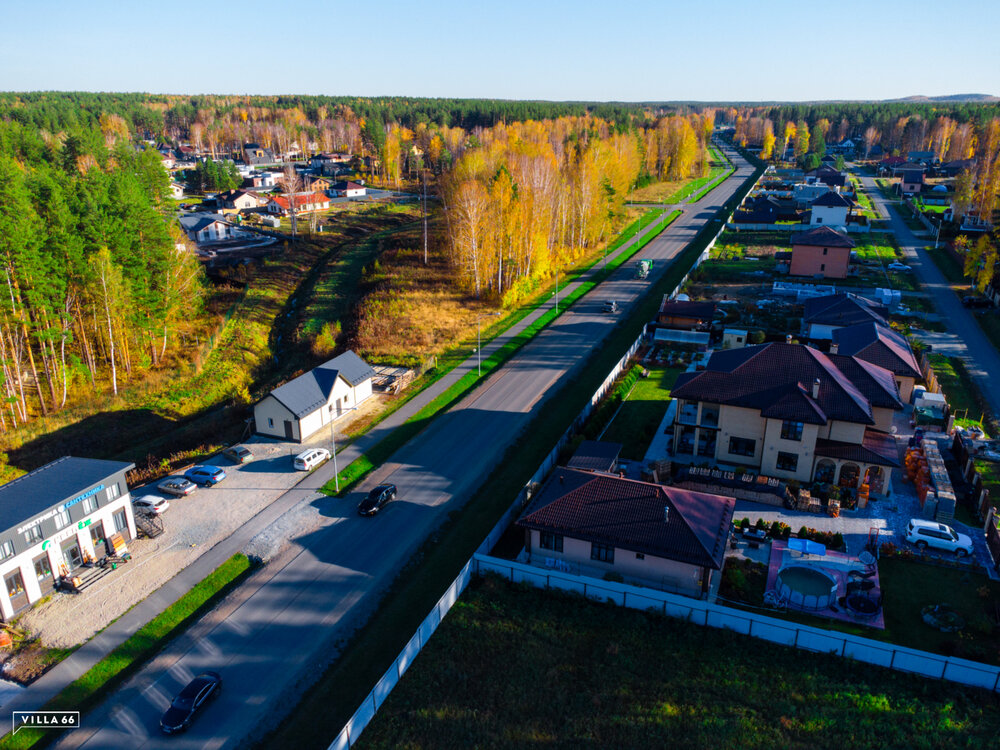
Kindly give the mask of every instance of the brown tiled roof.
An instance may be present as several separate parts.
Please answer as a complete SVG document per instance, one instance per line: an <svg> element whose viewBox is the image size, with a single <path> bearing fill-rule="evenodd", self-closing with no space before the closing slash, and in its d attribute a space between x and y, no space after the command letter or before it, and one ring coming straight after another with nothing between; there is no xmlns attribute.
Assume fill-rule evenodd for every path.
<svg viewBox="0 0 1000 750"><path fill-rule="evenodd" d="M329 203L329 198L323 194L317 193L308 193L306 194L296 194L292 196L297 208L305 205ZM287 195L273 195L272 200L285 210L289 210L289 200Z"/></svg>
<svg viewBox="0 0 1000 750"><path fill-rule="evenodd" d="M830 354L830 359L857 387L873 407L880 407L894 409L902 409L903 405L900 400L897 386L892 371L859 358L840 354Z"/></svg>
<svg viewBox="0 0 1000 750"><path fill-rule="evenodd" d="M839 353L853 356L884 368L897 375L916 378L922 378L922 373L912 350L904 337L892 329L874 322L870 322L838 329L833 332L833 342L837 344Z"/></svg>
<svg viewBox="0 0 1000 750"><path fill-rule="evenodd" d="M898 449L894 439L889 434L866 428L862 444L858 444L822 439L817 439L815 449L815 455L831 458L892 467L899 467Z"/></svg>
<svg viewBox="0 0 1000 750"><path fill-rule="evenodd" d="M853 382L822 352L800 344L771 343L730 350L723 350L713 353L704 371L682 374L677 380L672 395L676 398L757 409L766 417L824 424L831 419L874 425L870 402ZM812 390L814 380L819 380L818 396L813 399Z"/></svg>
<svg viewBox="0 0 1000 750"><path fill-rule="evenodd" d="M557 468L549 481L531 503L517 523L520 527L551 532L574 538L717 570L722 567L735 504L732 498L620 478L612 475Z"/></svg>
<svg viewBox="0 0 1000 750"><path fill-rule="evenodd" d="M874 321L886 324L889 311L885 306L871 302L866 299L850 293L838 293L805 300L803 319L806 324L817 324L844 327Z"/></svg>
<svg viewBox="0 0 1000 750"><path fill-rule="evenodd" d="M828 226L819 226L807 231L797 233L791 236L790 244L794 246L837 247L853 248L856 244L845 233L839 232ZM832 192L825 195L837 195Z"/></svg>

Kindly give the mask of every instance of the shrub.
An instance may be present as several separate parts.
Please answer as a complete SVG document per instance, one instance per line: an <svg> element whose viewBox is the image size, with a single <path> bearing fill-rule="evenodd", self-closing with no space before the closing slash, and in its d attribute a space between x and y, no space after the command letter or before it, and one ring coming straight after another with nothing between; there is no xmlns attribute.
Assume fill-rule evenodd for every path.
<svg viewBox="0 0 1000 750"><path fill-rule="evenodd" d="M774 521L771 525L769 530L769 534L772 539L780 538L780 531L781 523L778 521Z"/></svg>
<svg viewBox="0 0 1000 750"><path fill-rule="evenodd" d="M754 329L749 332L748 336L748 340L750 344L754 345L763 343L765 339L765 334L763 330L758 329Z"/></svg>
<svg viewBox="0 0 1000 750"><path fill-rule="evenodd" d="M764 519L760 518L758 518L755 524L755 528L758 529L762 530L766 527L766 523Z"/></svg>
<svg viewBox="0 0 1000 750"><path fill-rule="evenodd" d="M739 525L742 531L747 531L750 527L750 523L748 518L744 518L740 520Z"/></svg>

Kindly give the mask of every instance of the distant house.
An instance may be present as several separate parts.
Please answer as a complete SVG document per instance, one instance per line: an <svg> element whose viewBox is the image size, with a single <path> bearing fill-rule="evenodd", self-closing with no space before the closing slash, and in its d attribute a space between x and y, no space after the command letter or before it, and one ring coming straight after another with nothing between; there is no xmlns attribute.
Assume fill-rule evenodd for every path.
<svg viewBox="0 0 1000 750"><path fill-rule="evenodd" d="M163 167L168 170L172 169L175 164L175 159L173 155L168 151L159 152Z"/></svg>
<svg viewBox="0 0 1000 750"><path fill-rule="evenodd" d="M846 278L849 270L851 250L855 247L855 243L844 233L827 226L818 226L807 231L794 234L791 238L792 256L788 274L795 276L822 276L826 278Z"/></svg>
<svg viewBox="0 0 1000 750"><path fill-rule="evenodd" d="M220 210L224 213L232 213L255 209L267 204L268 200L253 192L239 189L224 192L219 194L216 198Z"/></svg>
<svg viewBox="0 0 1000 750"><path fill-rule="evenodd" d="M737 212L733 219L734 223L771 224L778 221L781 210L780 203L774 196L760 195L746 201L743 210Z"/></svg>
<svg viewBox="0 0 1000 750"><path fill-rule="evenodd" d="M190 239L199 244L222 242L245 236L247 232L228 222L223 215L199 212L181 216L179 220L182 228Z"/></svg>
<svg viewBox="0 0 1000 750"><path fill-rule="evenodd" d="M792 198L797 208L807 208L816 199L832 190L828 184L814 180L809 182L795 184L792 189Z"/></svg>
<svg viewBox="0 0 1000 750"><path fill-rule="evenodd" d="M341 181L333 184L330 189L333 194L337 197L353 198L366 196L366 187L358 183L351 181Z"/></svg>
<svg viewBox="0 0 1000 750"><path fill-rule="evenodd" d="M321 177L315 178L309 181L307 185L307 189L315 193L325 193L331 188L331 183L327 180Z"/></svg>
<svg viewBox="0 0 1000 750"><path fill-rule="evenodd" d="M878 165L880 173L892 172L898 167L906 163L906 161L903 157L897 156L888 156L879 161Z"/></svg>
<svg viewBox="0 0 1000 750"><path fill-rule="evenodd" d="M663 327L680 330L701 331L708 331L714 317L716 306L713 301L684 301L672 300L665 294L657 318L657 324Z"/></svg>
<svg viewBox="0 0 1000 750"><path fill-rule="evenodd" d="M971 171L975 169L976 163L975 159L966 159L964 160L955 160L943 163L936 170L939 175L947 177L952 177L956 176L963 171Z"/></svg>
<svg viewBox="0 0 1000 750"><path fill-rule="evenodd" d="M823 164L816 169L805 173L806 178L814 178L815 181L821 182L831 187L843 187L847 182L846 176L838 170L826 164Z"/></svg>
<svg viewBox="0 0 1000 750"><path fill-rule="evenodd" d="M909 151L907 154L907 161L910 162L926 165L930 165L934 163L936 159L933 151Z"/></svg>
<svg viewBox="0 0 1000 750"><path fill-rule="evenodd" d="M907 161L892 167L893 176L901 176L902 172L913 171L925 172L927 170L927 166L919 163Z"/></svg>
<svg viewBox="0 0 1000 750"><path fill-rule="evenodd" d="M255 143L246 143L243 147L243 160L245 164L253 166L274 164L279 161L270 149L261 146Z"/></svg>
<svg viewBox="0 0 1000 750"><path fill-rule="evenodd" d="M175 199L180 199L184 197L184 186L173 181L170 185L171 197Z"/></svg>
<svg viewBox="0 0 1000 750"><path fill-rule="evenodd" d="M601 578L612 572L626 581L700 598L708 594L713 576L723 568L736 499L567 468L557 468L542 490L536 494L516 524L525 531L525 551L529 564L547 567L565 567L578 574Z"/></svg>
<svg viewBox="0 0 1000 750"><path fill-rule="evenodd" d="M889 311L887 307L851 293L838 293L804 300L803 326L809 339L831 340L835 329L873 322L888 326Z"/></svg>
<svg viewBox="0 0 1000 750"><path fill-rule="evenodd" d="M924 172L921 170L906 170L900 173L901 180L899 184L899 189L902 194L917 194L921 192L924 184Z"/></svg>
<svg viewBox="0 0 1000 750"><path fill-rule="evenodd" d="M349 351L276 388L254 406L255 429L258 433L297 442L302 442L371 396L374 370L353 351Z"/></svg>
<svg viewBox="0 0 1000 750"><path fill-rule="evenodd" d="M313 211L327 210L330 206L330 199L322 193L297 193L290 196L286 195L273 195L267 204L266 211L272 214L288 217L291 213L291 207L294 203L296 216Z"/></svg>
<svg viewBox="0 0 1000 750"><path fill-rule="evenodd" d="M905 403L909 403L916 380L922 379L922 372L914 354L905 337L885 325L873 321L836 329L832 333L831 353L852 356L886 369L893 373L901 399Z"/></svg>
<svg viewBox="0 0 1000 750"><path fill-rule="evenodd" d="M853 207L853 201L834 191L828 191L811 202L811 208L810 225L818 225L842 227L846 226Z"/></svg>
<svg viewBox="0 0 1000 750"><path fill-rule="evenodd" d="M854 357L829 354L801 344L772 343L714 352L702 370L680 374L671 395L676 401L673 454L676 460L704 460L751 467L768 476L805 482L824 481L853 489L866 482L875 495L888 491L887 470L899 466L898 448L890 433L894 414L903 409L892 372Z"/></svg>
<svg viewBox="0 0 1000 750"><path fill-rule="evenodd" d="M351 159L350 155L337 153L321 153L312 157L310 161L310 167L325 175L334 174L345 166Z"/></svg>

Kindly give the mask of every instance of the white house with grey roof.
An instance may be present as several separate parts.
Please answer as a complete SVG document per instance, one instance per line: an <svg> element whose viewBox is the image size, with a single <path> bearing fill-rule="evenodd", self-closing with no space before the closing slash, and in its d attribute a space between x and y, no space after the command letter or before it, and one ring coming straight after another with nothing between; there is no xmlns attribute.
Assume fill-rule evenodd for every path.
<svg viewBox="0 0 1000 750"><path fill-rule="evenodd" d="M371 396L374 370L353 351L348 351L275 389L254 407L255 426L258 433L287 440L302 442Z"/></svg>

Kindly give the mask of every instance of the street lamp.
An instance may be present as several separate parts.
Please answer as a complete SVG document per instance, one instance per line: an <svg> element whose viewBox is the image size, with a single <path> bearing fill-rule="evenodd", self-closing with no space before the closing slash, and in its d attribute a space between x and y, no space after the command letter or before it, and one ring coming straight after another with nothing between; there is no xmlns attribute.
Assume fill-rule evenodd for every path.
<svg viewBox="0 0 1000 750"><path fill-rule="evenodd" d="M559 289L558 284L558 267L556 268L555 285L555 312L558 316L558 293Z"/></svg>
<svg viewBox="0 0 1000 750"><path fill-rule="evenodd" d="M335 429L334 424L337 419L331 416L330 423L331 441L331 455L333 460L335 475L335 491L339 494L339 472L337 462L337 454L335 442ZM351 407L343 408L342 406L342 411L352 411L357 410L358 407ZM333 409L333 405L328 406L330 413Z"/></svg>
<svg viewBox="0 0 1000 750"><path fill-rule="evenodd" d="M477 367L478 375L481 375L481 321L483 317L492 316L496 317L500 315L499 311L491 313L481 313L477 315L477 345L476 349L477 353Z"/></svg>

